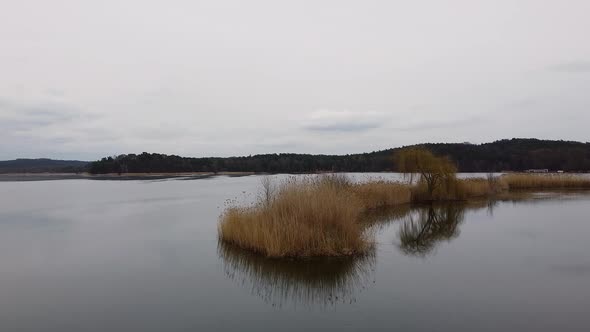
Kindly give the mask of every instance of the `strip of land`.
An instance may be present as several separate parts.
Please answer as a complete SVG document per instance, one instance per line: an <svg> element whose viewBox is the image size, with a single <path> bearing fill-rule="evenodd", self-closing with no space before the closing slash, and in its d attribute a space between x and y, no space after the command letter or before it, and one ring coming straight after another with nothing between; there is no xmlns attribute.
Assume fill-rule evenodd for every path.
<svg viewBox="0 0 590 332"><path fill-rule="evenodd" d="M189 172L167 173L123 173L93 174L85 172L86 173L14 173L0 174L0 181L34 181L57 180L73 180L77 179L90 180L153 180L174 178L190 180L195 179L202 179L215 176L226 176L235 177L253 175L256 173L250 172L220 172L216 173L210 172Z"/></svg>

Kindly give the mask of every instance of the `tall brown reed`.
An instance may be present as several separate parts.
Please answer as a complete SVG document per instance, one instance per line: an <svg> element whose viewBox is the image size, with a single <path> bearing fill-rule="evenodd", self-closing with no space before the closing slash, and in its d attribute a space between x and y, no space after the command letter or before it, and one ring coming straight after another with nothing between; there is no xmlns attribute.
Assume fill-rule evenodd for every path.
<svg viewBox="0 0 590 332"><path fill-rule="evenodd" d="M225 211L219 224L219 235L222 240L271 257L300 256L330 256L351 255L364 253L371 245L358 223L358 218L363 209L359 199L341 187L348 184L322 177L314 179L310 178L302 180L293 179L279 186L273 199L268 203L262 201L251 207L232 207Z"/></svg>
<svg viewBox="0 0 590 332"><path fill-rule="evenodd" d="M506 183L511 190L548 189L590 189L590 177L580 176L582 175L560 174L510 174L503 176L502 180Z"/></svg>
<svg viewBox="0 0 590 332"><path fill-rule="evenodd" d="M219 224L219 236L222 241L271 257L339 256L365 254L372 246L372 240L367 231L366 223L361 222L367 211L410 203L441 201L461 201L480 198L488 198L508 190L533 189L590 189L590 178L566 175L534 175L512 174L507 176L497 177L462 179L448 177L432 191L424 180L413 185L384 181L377 181L362 183L353 183L344 175L328 175L298 179L292 178L281 184L275 185L267 181L263 182L263 192L255 204L248 207L230 207L221 216Z"/></svg>
<svg viewBox="0 0 590 332"><path fill-rule="evenodd" d="M418 181L418 183L411 187L412 196L411 201L415 203L435 201L454 201L465 200L475 198L484 198L492 196L507 189L506 183L497 177L490 177L486 178L470 178L464 179L450 178L444 182L431 193L428 191L427 184L423 181Z"/></svg>
<svg viewBox="0 0 590 332"><path fill-rule="evenodd" d="M359 198L363 205L364 209L375 209L383 207L392 206L410 203L411 199L411 186L396 182L384 181L377 181L355 184L350 186L349 189L353 194Z"/></svg>

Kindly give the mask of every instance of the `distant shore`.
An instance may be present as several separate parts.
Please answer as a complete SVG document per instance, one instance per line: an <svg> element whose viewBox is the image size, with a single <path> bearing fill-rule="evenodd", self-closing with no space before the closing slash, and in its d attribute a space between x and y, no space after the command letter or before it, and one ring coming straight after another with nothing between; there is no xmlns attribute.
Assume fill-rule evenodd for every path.
<svg viewBox="0 0 590 332"><path fill-rule="evenodd" d="M47 180L73 180L77 179L94 180L154 180L176 178L184 180L192 180L203 179L216 176L238 177L254 175L265 175L271 173L245 172L185 172L167 173L163 172L155 173L123 173L93 174L85 172L83 173L0 173L0 182L44 181ZM275 174L323 174L332 172L316 172L314 173L272 173ZM498 173L507 174L530 174L525 172L507 171ZM344 172L347 173L395 173L397 172ZM543 174L552 175L565 174L563 173L550 172ZM578 174L582 175L587 173L564 173L567 174ZM477 172L463 172L463 174L475 173Z"/></svg>
<svg viewBox="0 0 590 332"><path fill-rule="evenodd" d="M12 173L0 174L0 181L32 181L55 180L79 179L96 180L152 180L172 178L195 179L200 179L215 176L225 176L236 177L254 175L254 172L220 172L216 173L210 172L183 172L181 173L125 173L119 174L115 173L103 174L77 173Z"/></svg>

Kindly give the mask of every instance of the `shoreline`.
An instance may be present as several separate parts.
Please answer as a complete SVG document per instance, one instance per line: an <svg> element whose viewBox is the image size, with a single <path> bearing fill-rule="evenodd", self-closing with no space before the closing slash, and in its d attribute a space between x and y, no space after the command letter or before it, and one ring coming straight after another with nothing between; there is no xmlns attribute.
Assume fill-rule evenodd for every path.
<svg viewBox="0 0 590 332"><path fill-rule="evenodd" d="M302 175L309 175L332 174L332 172L294 173L275 173L253 172L171 172L145 173L116 173L92 174L87 172L79 173L59 173L46 172L42 173L0 173L0 182L18 182L35 181L58 180L133 180L148 180L171 179L176 178L190 180L203 179L211 177L219 176L238 177L256 175L275 175L279 174ZM549 173L535 174L548 176L559 175L578 175L587 176L588 173L555 173L551 172ZM385 172L345 172L343 173L365 174L381 174L398 173L396 172L383 171ZM514 171L495 172L494 174L526 174L531 175L531 173ZM460 174L486 174L481 172L461 172Z"/></svg>
<svg viewBox="0 0 590 332"><path fill-rule="evenodd" d="M216 176L226 176L233 177L248 176L258 174L253 172L220 172L216 173L210 172L182 172L180 173L127 173L119 174L115 173L101 174L79 173L10 173L0 174L0 182L42 181L47 180L79 180L83 179L88 180L152 180L176 178L196 179L201 179Z"/></svg>

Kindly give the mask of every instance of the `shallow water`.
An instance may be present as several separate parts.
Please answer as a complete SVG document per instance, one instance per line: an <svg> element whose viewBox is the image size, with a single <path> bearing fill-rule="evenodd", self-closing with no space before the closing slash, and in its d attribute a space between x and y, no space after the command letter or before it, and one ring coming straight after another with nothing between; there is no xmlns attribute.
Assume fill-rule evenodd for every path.
<svg viewBox="0 0 590 332"><path fill-rule="evenodd" d="M293 331L330 329L347 330L462 331L587 331L590 326L590 221L590 196L582 193L531 195L497 202L449 206L439 205L383 211L371 219L377 242L375 253L364 258L296 261L269 260L218 244L216 232L217 219L228 199L246 203L254 198L261 177L215 177L197 180L117 181L63 180L0 183L0 331ZM395 175L357 175L362 177Z"/></svg>

